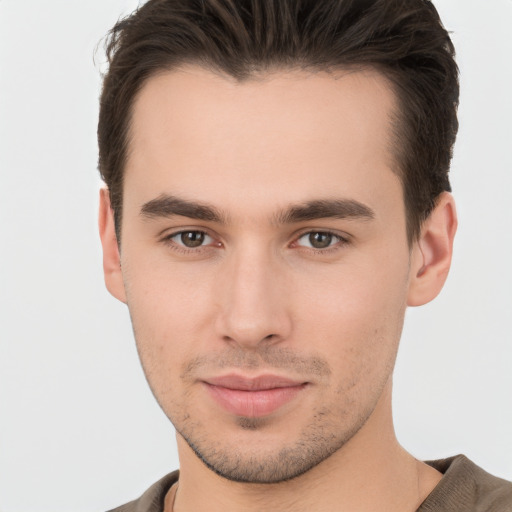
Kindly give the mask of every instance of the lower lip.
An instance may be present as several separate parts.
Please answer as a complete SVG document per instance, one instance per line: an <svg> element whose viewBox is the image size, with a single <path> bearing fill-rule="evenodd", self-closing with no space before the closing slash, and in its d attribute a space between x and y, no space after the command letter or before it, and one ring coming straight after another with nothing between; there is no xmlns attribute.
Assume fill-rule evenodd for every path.
<svg viewBox="0 0 512 512"><path fill-rule="evenodd" d="M269 415L294 399L306 386L306 384L296 386L284 387L255 391L249 391L232 389L213 385L206 383L207 388L215 401L227 411L238 416L255 418Z"/></svg>

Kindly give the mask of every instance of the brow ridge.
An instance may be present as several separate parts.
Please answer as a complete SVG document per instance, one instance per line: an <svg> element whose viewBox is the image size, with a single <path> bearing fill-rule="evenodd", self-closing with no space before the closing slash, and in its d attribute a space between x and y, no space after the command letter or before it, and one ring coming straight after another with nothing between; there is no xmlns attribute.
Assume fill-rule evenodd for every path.
<svg viewBox="0 0 512 512"><path fill-rule="evenodd" d="M277 224L288 224L325 218L372 220L375 216L374 211L368 206L358 201L350 199L339 199L322 199L307 201L300 204L296 204L282 210L275 215L273 221ZM183 216L194 219L226 224L229 216L215 207L205 203L192 201L172 195L162 194L160 196L143 204L140 212L142 216L151 219L161 217Z"/></svg>
<svg viewBox="0 0 512 512"><path fill-rule="evenodd" d="M302 204L292 206L277 215L276 222L282 224L294 223L303 221L307 221L325 218L371 220L375 218L375 212L368 206L358 201L350 199L323 199L308 201Z"/></svg>
<svg viewBox="0 0 512 512"><path fill-rule="evenodd" d="M227 222L225 216L216 208L210 205L194 201L190 201L173 195L161 194L160 196L143 204L140 212L142 216L151 219L161 217L183 216L194 219L213 222L223 223Z"/></svg>

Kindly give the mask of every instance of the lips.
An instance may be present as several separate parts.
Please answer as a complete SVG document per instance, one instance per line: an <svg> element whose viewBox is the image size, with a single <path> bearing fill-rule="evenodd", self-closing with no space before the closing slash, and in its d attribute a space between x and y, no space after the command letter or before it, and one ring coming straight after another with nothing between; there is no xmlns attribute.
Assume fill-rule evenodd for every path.
<svg viewBox="0 0 512 512"><path fill-rule="evenodd" d="M307 386L306 382L298 381L274 375L265 375L252 378L248 378L233 374L209 379L203 381L213 400L229 413L239 416L252 418L268 416L296 398Z"/></svg>

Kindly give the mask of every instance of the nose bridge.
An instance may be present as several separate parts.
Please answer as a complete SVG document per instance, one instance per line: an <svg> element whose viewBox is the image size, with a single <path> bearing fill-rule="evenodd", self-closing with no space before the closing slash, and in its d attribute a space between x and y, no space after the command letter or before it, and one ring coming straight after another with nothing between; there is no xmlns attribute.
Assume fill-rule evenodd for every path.
<svg viewBox="0 0 512 512"><path fill-rule="evenodd" d="M286 297L284 291L284 276L277 257L267 248L247 244L247 246L236 249L226 258L222 281L219 285L220 309L218 321L219 334L224 338L245 346L255 346L262 342L276 342L284 338L289 334L290 324L286 304Z"/></svg>

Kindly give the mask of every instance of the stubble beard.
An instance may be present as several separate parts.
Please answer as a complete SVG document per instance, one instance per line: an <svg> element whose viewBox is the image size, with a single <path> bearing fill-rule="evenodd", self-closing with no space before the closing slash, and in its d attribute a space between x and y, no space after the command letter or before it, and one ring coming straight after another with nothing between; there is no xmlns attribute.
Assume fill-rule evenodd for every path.
<svg viewBox="0 0 512 512"><path fill-rule="evenodd" d="M330 409L316 411L309 425L304 428L296 441L288 443L277 450L264 450L264 440L261 448L256 451L224 441L222 443L208 435L204 424L188 420L175 422L171 419L176 429L199 459L211 470L220 476L230 481L257 484L275 484L296 478L312 469L330 457L343 447L361 428L366 422L371 412L361 414L355 419L342 410L341 417L347 419L352 426L345 430L340 422L339 410L335 413ZM262 418L241 418L237 420L239 429L249 431L257 435L263 431L269 420ZM334 421L335 416L338 421Z"/></svg>
<svg viewBox="0 0 512 512"><path fill-rule="evenodd" d="M340 450L364 426L377 404L387 378L373 386L370 400L361 401L357 383L364 372L356 371L354 377L338 387L328 403L309 412L310 418L301 430L293 436L283 435L282 443L276 447L274 435L270 448L265 442L266 434L278 428L272 418L260 418L238 417L235 421L238 432L244 433L247 443L237 442L222 433L216 438L214 429L189 408L194 401L190 386L185 386L186 391L178 400L168 387L167 392L159 393L153 388L150 368L141 357L148 382L155 397L179 434L195 454L210 470L229 481L256 484L275 484L296 478L311 470ZM327 362L314 358L303 359L286 350L274 350L266 354L260 355L253 362L247 354L220 359L216 357L197 358L188 364L180 377L181 382L193 383L198 369L205 368L209 362L217 368L257 368L263 360L268 367L283 368L294 368L298 374L307 374L319 376L329 380L331 372Z"/></svg>

